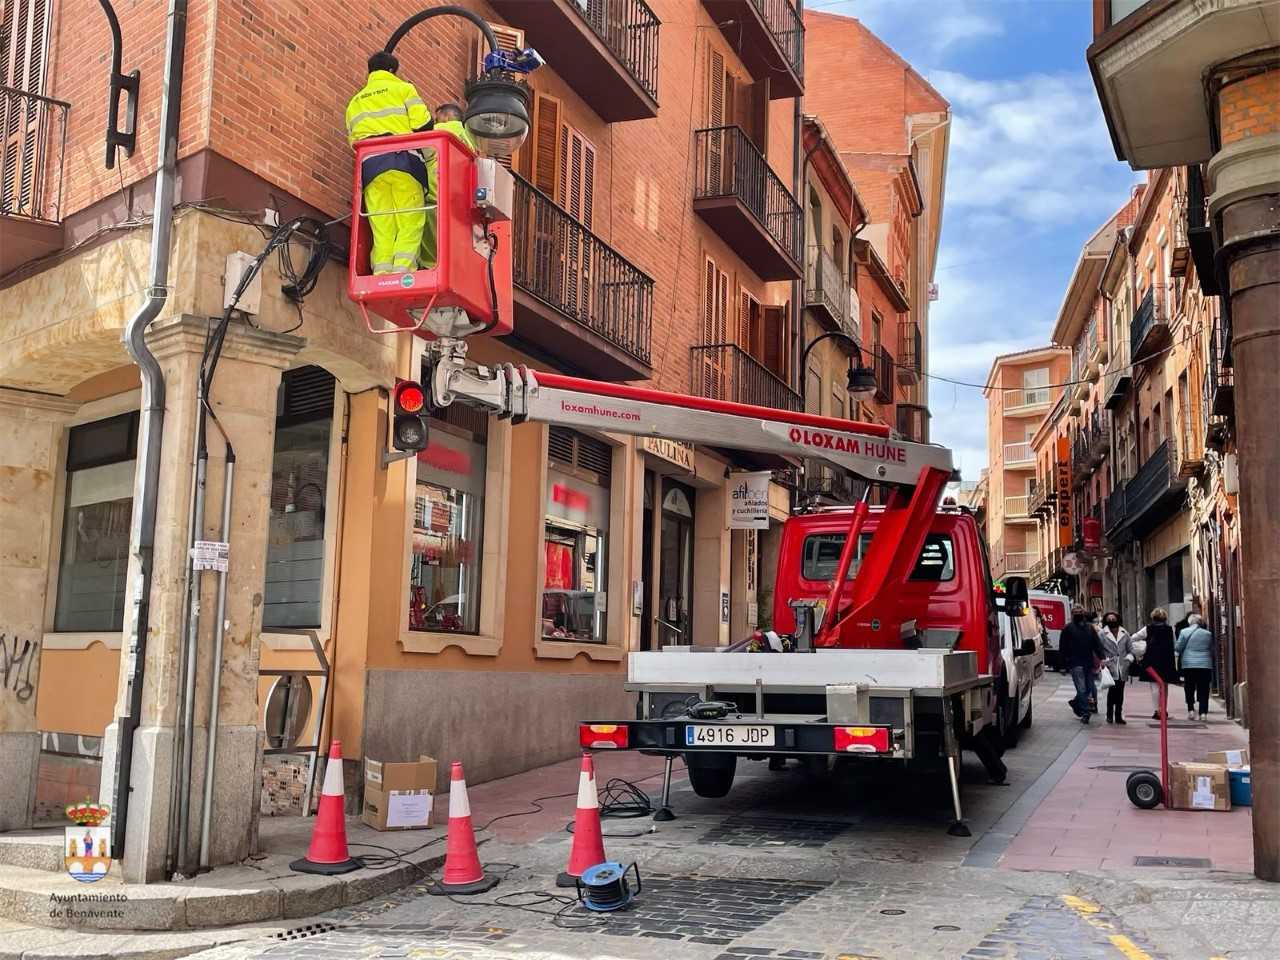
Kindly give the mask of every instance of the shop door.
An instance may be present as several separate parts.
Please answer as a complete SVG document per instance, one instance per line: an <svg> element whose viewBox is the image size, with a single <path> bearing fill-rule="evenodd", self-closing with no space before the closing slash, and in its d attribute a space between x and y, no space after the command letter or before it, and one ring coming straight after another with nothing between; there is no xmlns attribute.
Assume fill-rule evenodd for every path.
<svg viewBox="0 0 1280 960"><path fill-rule="evenodd" d="M664 481L660 538L659 609L654 619L659 644L691 644L691 599L693 579L693 517L694 491L686 486L668 480Z"/></svg>
<svg viewBox="0 0 1280 960"><path fill-rule="evenodd" d="M646 470L644 474L644 503L642 527L641 604L640 648L645 651L654 649L653 643L654 629L651 581L653 566L654 534L653 526L654 496L657 475L651 470Z"/></svg>

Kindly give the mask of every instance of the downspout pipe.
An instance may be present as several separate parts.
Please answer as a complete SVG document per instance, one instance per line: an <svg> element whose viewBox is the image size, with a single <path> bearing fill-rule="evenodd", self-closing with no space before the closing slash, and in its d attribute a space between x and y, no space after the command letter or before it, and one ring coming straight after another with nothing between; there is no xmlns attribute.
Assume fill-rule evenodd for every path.
<svg viewBox="0 0 1280 960"><path fill-rule="evenodd" d="M139 368L142 387L142 401L129 550L136 563L126 654L127 671L123 713L117 719L117 743L112 804L112 858L123 859L127 832L134 741L140 721L153 573L155 534L165 402L165 383L163 371L145 341L145 333L167 302L167 278L170 260L187 22L188 0L170 0L167 18L166 58L161 109L161 131L153 208L149 285L143 304L127 324L123 338L126 349Z"/></svg>

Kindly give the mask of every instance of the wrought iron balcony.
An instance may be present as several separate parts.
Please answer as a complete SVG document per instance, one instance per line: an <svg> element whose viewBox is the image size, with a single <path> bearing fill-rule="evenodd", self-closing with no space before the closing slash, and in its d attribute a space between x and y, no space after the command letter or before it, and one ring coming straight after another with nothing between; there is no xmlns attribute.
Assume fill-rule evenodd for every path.
<svg viewBox="0 0 1280 960"><path fill-rule="evenodd" d="M1050 484L1038 480L1028 496L1028 510L1031 515L1047 518L1051 514L1056 503L1056 489Z"/></svg>
<svg viewBox="0 0 1280 960"><path fill-rule="evenodd" d="M834 502L844 504L853 503L861 493L860 486L847 470L837 468L825 462L811 459L806 461L805 478L805 492L813 496L821 497Z"/></svg>
<svg viewBox="0 0 1280 960"><path fill-rule="evenodd" d="M818 320L830 331L844 330L847 324L850 288L837 263L826 251L816 246L810 246L808 253L805 287L805 306L813 311Z"/></svg>
<svg viewBox="0 0 1280 960"><path fill-rule="evenodd" d="M1028 577L1029 585L1033 588L1045 582L1049 577L1049 562L1047 558L1038 558L1031 566L1029 570Z"/></svg>
<svg viewBox="0 0 1280 960"><path fill-rule="evenodd" d="M695 393L700 396L768 407L796 412L802 410L801 397L788 384L754 357L735 344L694 345L691 349L691 381Z"/></svg>
<svg viewBox="0 0 1280 960"><path fill-rule="evenodd" d="M1169 343L1170 331L1167 299L1170 293L1166 288L1160 291L1161 296L1156 296L1156 289L1152 288L1147 292L1133 316L1130 327L1130 356L1135 363L1146 359Z"/></svg>
<svg viewBox="0 0 1280 960"><path fill-rule="evenodd" d="M703 4L719 26L726 39L738 54L753 77L757 79L769 78L769 95L771 99L799 97L804 91L804 28L802 20L791 0L703 0Z"/></svg>
<svg viewBox="0 0 1280 960"><path fill-rule="evenodd" d="M899 355L898 376L901 383L908 384L918 383L922 374L923 356L923 345L920 327L916 320L900 320L899 329Z"/></svg>
<svg viewBox="0 0 1280 960"><path fill-rule="evenodd" d="M1120 527L1126 524L1128 519L1128 512L1126 496L1126 482L1120 481L1107 497L1104 514L1104 529L1109 539L1113 538Z"/></svg>
<svg viewBox="0 0 1280 960"><path fill-rule="evenodd" d="M562 79L606 122L653 118L658 115L659 20L643 0L492 0L492 6L512 25L523 29L530 44L535 47Z"/></svg>
<svg viewBox="0 0 1280 960"><path fill-rule="evenodd" d="M0 85L0 277L24 264L61 249L63 245L62 175L69 103Z"/></svg>
<svg viewBox="0 0 1280 960"><path fill-rule="evenodd" d="M571 367L604 379L637 379L650 377L650 350L654 281L527 181L517 176L513 225L513 279L515 287L516 337Z"/></svg>
<svg viewBox="0 0 1280 960"><path fill-rule="evenodd" d="M874 360L874 368L876 376L876 386L875 399L882 403L891 403L894 398L895 372L896 368L894 357L882 342L876 349Z"/></svg>
<svg viewBox="0 0 1280 960"><path fill-rule="evenodd" d="M1106 409L1113 410L1119 405L1127 394L1132 384L1132 370L1126 358L1118 354L1113 357L1103 382L1102 400Z"/></svg>
<svg viewBox="0 0 1280 960"><path fill-rule="evenodd" d="M1146 461L1125 487L1127 521L1136 536L1141 538L1178 510L1185 496L1186 482L1176 474L1176 443L1170 439L1162 443Z"/></svg>
<svg viewBox="0 0 1280 960"><path fill-rule="evenodd" d="M771 169L765 157L739 126L725 126L695 131L695 164L694 209L738 254L759 277L766 280L800 280L803 231L801 208L784 184Z"/></svg>
<svg viewBox="0 0 1280 960"><path fill-rule="evenodd" d="M1225 318L1219 316L1212 325L1210 337L1208 360L1209 413L1213 416L1234 417L1234 374L1230 352L1229 333L1225 328Z"/></svg>

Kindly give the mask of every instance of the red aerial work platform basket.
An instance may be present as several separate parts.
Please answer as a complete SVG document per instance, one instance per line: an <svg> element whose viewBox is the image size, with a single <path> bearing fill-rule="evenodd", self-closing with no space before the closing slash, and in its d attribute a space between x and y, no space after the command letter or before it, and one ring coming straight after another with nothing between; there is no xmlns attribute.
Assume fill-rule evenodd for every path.
<svg viewBox="0 0 1280 960"><path fill-rule="evenodd" d="M440 308L460 308L479 329L470 331L502 336L512 331L512 226L509 219L494 216L494 207L478 201L487 178L481 176L480 166L495 161L479 159L459 138L442 130L407 135L369 138L355 143L348 294L361 308L371 332L413 331L424 337L435 336L427 323L429 311ZM400 151L418 151L427 164L434 157L437 171L437 197L427 197L425 238L430 231L435 233L435 260L410 273L373 274L370 265L372 236L363 198L361 166L368 157ZM386 319L393 325L378 331L369 322L369 311Z"/></svg>

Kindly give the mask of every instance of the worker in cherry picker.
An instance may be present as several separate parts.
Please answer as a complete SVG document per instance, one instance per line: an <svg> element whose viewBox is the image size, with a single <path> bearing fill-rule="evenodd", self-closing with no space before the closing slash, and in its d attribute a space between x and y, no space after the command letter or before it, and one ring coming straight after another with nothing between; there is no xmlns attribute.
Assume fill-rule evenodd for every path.
<svg viewBox="0 0 1280 960"><path fill-rule="evenodd" d="M428 209L425 229L423 233L420 260L424 267L434 267L436 262L436 211L438 175L438 163L436 151L427 151L426 162L428 176L427 203ZM475 140L463 124L463 109L457 103L447 102L437 106L431 129L450 133L464 143L475 153L479 153Z"/></svg>
<svg viewBox="0 0 1280 960"><path fill-rule="evenodd" d="M406 273L417 269L427 219L425 207L429 180L426 162L418 151L405 150L366 157L360 173L365 209L373 239L370 264L373 274ZM372 137L408 134L432 129L431 113L413 85L397 77L399 60L389 52L379 50L368 59L368 80L349 102L345 115L349 144Z"/></svg>

